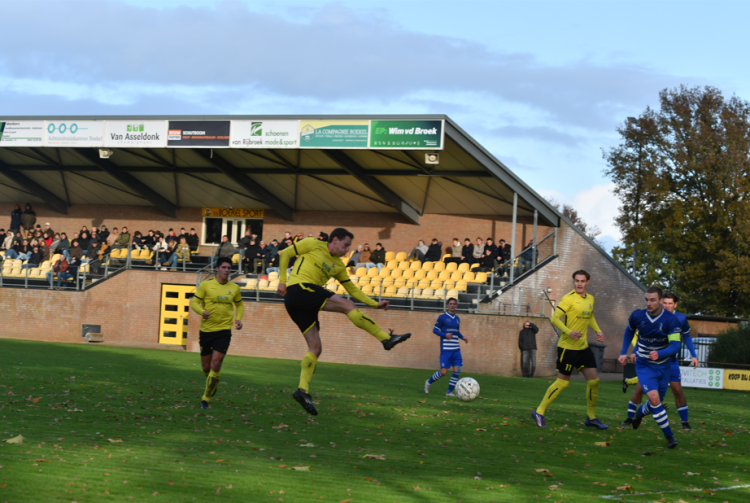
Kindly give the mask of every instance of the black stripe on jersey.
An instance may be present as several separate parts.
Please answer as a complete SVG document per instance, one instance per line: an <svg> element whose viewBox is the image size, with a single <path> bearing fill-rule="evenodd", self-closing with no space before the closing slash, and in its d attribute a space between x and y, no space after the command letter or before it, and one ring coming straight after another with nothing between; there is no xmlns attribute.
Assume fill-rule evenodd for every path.
<svg viewBox="0 0 750 503"><path fill-rule="evenodd" d="M343 285L343 283L349 282L352 280L348 279L343 281L342 281L339 283Z"/></svg>
<svg viewBox="0 0 750 503"><path fill-rule="evenodd" d="M298 266L297 269L297 274L299 274L302 265L305 259L305 257L303 257L300 261Z"/></svg>
<svg viewBox="0 0 750 503"><path fill-rule="evenodd" d="M296 246L296 243L293 243L293 246L295 251L295 255L299 255L299 253Z"/></svg>
<svg viewBox="0 0 750 503"><path fill-rule="evenodd" d="M195 298L201 301L205 300L204 299L199 297L196 296L198 295L194 295L193 298Z"/></svg>
<svg viewBox="0 0 750 503"><path fill-rule="evenodd" d="M559 306L556 306L556 308L560 310L564 313L566 313L566 311Z"/></svg>

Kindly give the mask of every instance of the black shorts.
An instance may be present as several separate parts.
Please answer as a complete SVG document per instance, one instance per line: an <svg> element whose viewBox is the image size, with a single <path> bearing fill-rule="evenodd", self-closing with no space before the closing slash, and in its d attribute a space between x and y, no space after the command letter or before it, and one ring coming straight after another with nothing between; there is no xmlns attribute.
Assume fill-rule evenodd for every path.
<svg viewBox="0 0 750 503"><path fill-rule="evenodd" d="M582 350L574 350L558 347L557 350L558 354L557 363L557 371L563 375L570 376L574 368L578 369L579 371L584 368L597 368L595 356L589 347Z"/></svg>
<svg viewBox="0 0 750 503"><path fill-rule="evenodd" d="M292 320L298 327L303 334L310 330L315 325L320 328L318 317L318 313L323 309L328 299L332 297L335 293L322 287L312 284L296 284L287 288L284 299L285 307Z"/></svg>
<svg viewBox="0 0 750 503"><path fill-rule="evenodd" d="M213 351L216 351L226 355L231 341L231 330L227 329L214 332L209 332L199 331L199 343L201 350L201 356L206 356L211 355Z"/></svg>

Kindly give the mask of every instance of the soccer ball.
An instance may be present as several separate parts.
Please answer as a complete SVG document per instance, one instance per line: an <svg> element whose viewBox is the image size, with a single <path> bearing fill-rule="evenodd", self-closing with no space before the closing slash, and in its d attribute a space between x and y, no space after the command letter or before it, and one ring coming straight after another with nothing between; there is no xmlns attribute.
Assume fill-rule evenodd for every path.
<svg viewBox="0 0 750 503"><path fill-rule="evenodd" d="M457 383L454 391L456 395L461 401L468 402L472 401L478 397L480 392L480 387L478 383L475 379L468 377L460 379Z"/></svg>

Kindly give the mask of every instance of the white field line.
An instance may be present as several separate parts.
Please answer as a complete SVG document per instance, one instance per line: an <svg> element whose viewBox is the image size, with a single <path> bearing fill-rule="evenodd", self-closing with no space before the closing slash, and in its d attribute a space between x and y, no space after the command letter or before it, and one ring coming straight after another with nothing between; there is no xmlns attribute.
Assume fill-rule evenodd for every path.
<svg viewBox="0 0 750 503"><path fill-rule="evenodd" d="M750 488L750 484L744 484L726 487L706 488L691 488L679 490L658 491L650 492L635 492L631 494L624 494L600 495L599 498L606 499L614 499L651 495L656 495L670 493L693 492L701 492L705 491L712 492L730 490L745 488Z"/></svg>

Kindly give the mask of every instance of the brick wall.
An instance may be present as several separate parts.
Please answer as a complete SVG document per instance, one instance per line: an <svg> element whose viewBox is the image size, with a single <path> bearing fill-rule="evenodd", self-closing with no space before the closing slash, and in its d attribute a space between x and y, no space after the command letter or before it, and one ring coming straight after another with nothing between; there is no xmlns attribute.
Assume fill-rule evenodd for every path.
<svg viewBox="0 0 750 503"><path fill-rule="evenodd" d="M79 343L86 342L81 336L81 324L101 325L106 342L155 344L158 340L161 283L194 284L195 274L130 270L119 274L85 292L69 292L0 288L0 312L4 313L4 327L0 337L41 341ZM399 367L433 369L438 367L439 347L438 338L431 333L438 313L394 311L371 312L375 320L385 328L394 328L398 331L412 330L412 339L387 353L377 340L353 326L344 315L321 312L323 354L320 361ZM462 347L466 373L472 372L509 376L521 374L517 338L525 317L462 314L462 332L471 337L471 342ZM289 318L282 303L246 302L243 331L235 331L230 354L300 360L306 351L304 339ZM537 375L552 375L554 371L556 337L549 321L531 318L539 327ZM196 353L200 317L192 312L189 318L188 350ZM33 320L44 319L45 323L29 322L33 312Z"/></svg>

